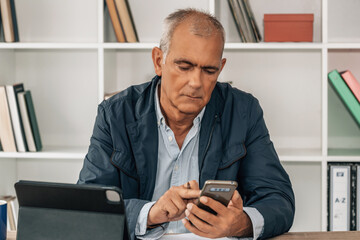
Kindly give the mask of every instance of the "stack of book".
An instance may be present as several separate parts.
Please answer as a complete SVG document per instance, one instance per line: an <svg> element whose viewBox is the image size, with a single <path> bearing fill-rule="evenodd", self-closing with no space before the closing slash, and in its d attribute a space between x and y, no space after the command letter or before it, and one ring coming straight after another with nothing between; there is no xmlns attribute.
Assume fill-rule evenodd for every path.
<svg viewBox="0 0 360 240"><path fill-rule="evenodd" d="M329 80L331 84L335 91L346 107L356 123L357 123L360 128L360 84L349 70L344 71L339 73L337 70L332 70L328 75Z"/></svg>
<svg viewBox="0 0 360 240"><path fill-rule="evenodd" d="M19 36L17 22L15 7L15 3L14 0L0 0L0 39L3 39L2 35L4 38L5 42L19 42Z"/></svg>
<svg viewBox="0 0 360 240"><path fill-rule="evenodd" d="M7 202L7 230L10 231L16 231L17 225L17 216L14 202L16 198L17 197L8 195L6 196L0 196L0 200L3 200Z"/></svg>
<svg viewBox="0 0 360 240"><path fill-rule="evenodd" d="M241 41L246 43L247 42L260 42L262 38L260 34L260 32L256 23L254 15L252 11L248 0L228 0L229 6L235 22Z"/></svg>
<svg viewBox="0 0 360 240"><path fill-rule="evenodd" d="M27 151L34 152L42 150L42 145L34 107L30 90L25 91L22 83L12 85L0 86L0 150L7 152L25 152Z"/></svg>
<svg viewBox="0 0 360 240"><path fill-rule="evenodd" d="M139 42L138 38L131 12L129 4L127 0L106 0L106 4L108 9L111 20L115 33L118 42Z"/></svg>
<svg viewBox="0 0 360 240"><path fill-rule="evenodd" d="M328 166L328 231L341 231L360 230L360 163L329 163Z"/></svg>

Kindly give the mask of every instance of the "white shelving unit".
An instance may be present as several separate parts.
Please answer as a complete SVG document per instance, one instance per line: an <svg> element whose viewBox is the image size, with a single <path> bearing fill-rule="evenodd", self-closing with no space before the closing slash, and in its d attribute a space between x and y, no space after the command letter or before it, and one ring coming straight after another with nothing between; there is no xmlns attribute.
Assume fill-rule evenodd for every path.
<svg viewBox="0 0 360 240"><path fill-rule="evenodd" d="M329 0L250 0L251 5L263 36L263 13L314 13L314 43L241 43L227 2L223 0L153 0L149 1L129 0L139 38L141 43L116 43L111 23L103 0L64 0L58 1L36 0L16 0L16 9L21 43L0 43L0 85L22 82L32 93L44 147L41 153L0 153L0 194L14 194L13 184L20 179L66 182L76 182L89 142L96 114L97 104L101 102L105 93L121 90L131 85L149 81L154 75L150 49L157 45L161 35L161 22L169 13L178 8L191 7L204 9L216 15L224 25L227 39L224 55L228 61L218 81L232 81L234 86L251 93L259 99L271 136L280 158L292 181L296 197L296 212L294 224L291 231L318 231L327 229L327 162L360 162L360 130L328 84L327 73L335 68L342 70L349 69L360 79L360 31L357 25L360 21L360 2L356 0L341 1Z"/></svg>

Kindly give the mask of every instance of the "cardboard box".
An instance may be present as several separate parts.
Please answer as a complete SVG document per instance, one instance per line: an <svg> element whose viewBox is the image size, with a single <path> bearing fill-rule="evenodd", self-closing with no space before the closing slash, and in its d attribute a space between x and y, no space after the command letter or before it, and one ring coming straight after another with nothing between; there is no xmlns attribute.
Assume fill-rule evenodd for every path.
<svg viewBox="0 0 360 240"><path fill-rule="evenodd" d="M314 14L264 14L264 41L267 42L313 42L313 28Z"/></svg>

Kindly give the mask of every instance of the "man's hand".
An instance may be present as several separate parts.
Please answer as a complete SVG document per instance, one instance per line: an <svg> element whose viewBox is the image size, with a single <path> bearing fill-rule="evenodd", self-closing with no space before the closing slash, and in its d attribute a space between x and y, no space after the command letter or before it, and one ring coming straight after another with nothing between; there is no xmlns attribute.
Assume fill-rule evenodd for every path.
<svg viewBox="0 0 360 240"><path fill-rule="evenodd" d="M193 180L181 186L172 187L162 196L159 199L152 207L149 212L147 224L149 228L152 225L160 224L165 222L181 220L185 217L185 210L188 203L191 203L200 196L200 192L198 183L194 180Z"/></svg>
<svg viewBox="0 0 360 240"><path fill-rule="evenodd" d="M236 236L239 237L251 237L253 234L251 221L247 214L243 210L243 201L238 191L235 191L227 208L219 202L209 197L201 197L200 199L201 203L208 206L218 214L214 215L202 209L191 203L188 204L185 213L187 217L191 222L183 218L183 225L190 231L200 236L209 238L230 237Z"/></svg>

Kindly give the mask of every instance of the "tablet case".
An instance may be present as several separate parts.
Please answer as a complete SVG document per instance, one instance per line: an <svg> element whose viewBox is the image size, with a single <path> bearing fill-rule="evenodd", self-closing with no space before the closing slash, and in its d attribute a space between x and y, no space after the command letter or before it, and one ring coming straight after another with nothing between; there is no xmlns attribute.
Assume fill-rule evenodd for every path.
<svg viewBox="0 0 360 240"><path fill-rule="evenodd" d="M115 240L128 239L124 204L120 189L116 187L107 187L95 185L83 185L40 182L25 181L21 181L15 184L16 191L19 203L19 216L18 223L17 240L58 240L68 239L81 240L98 239ZM116 194L117 198L115 201L108 200L107 193Z"/></svg>

